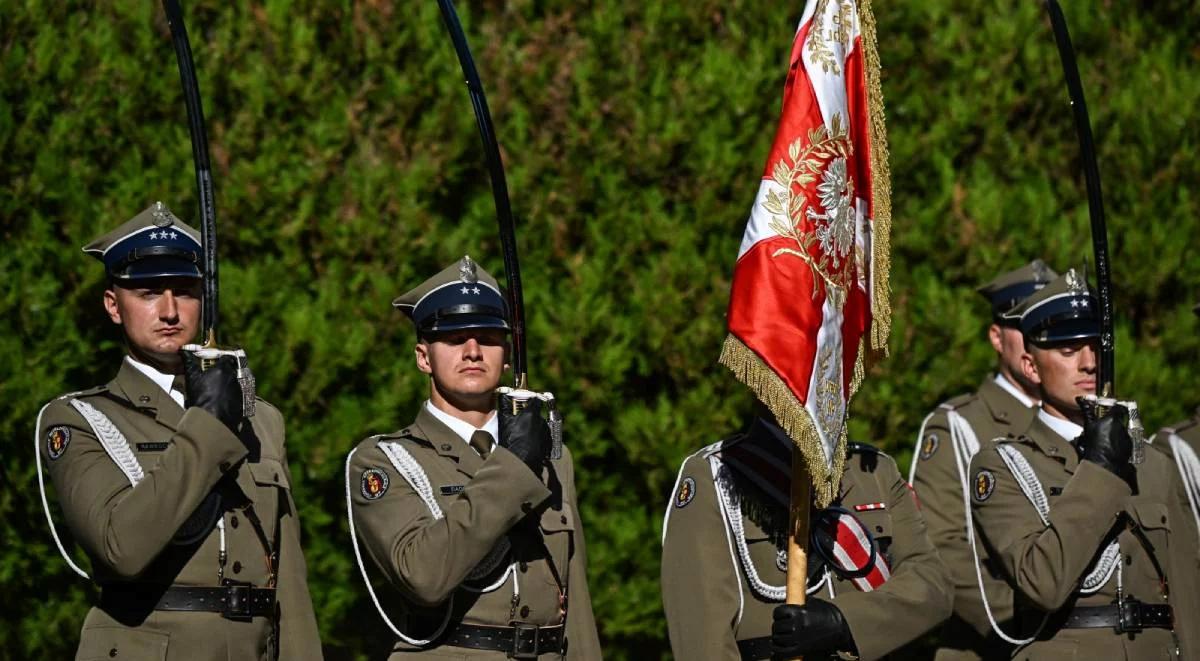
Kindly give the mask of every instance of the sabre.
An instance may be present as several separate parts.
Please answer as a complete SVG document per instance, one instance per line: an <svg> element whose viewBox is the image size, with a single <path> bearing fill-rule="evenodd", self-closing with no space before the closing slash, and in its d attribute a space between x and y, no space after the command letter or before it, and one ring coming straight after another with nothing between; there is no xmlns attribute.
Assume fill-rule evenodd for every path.
<svg viewBox="0 0 1200 661"><path fill-rule="evenodd" d="M182 349L194 353L205 367L211 367L221 355L231 355L236 359L238 366L237 376L242 390L244 415L249 418L255 412L255 383L243 349L222 349L217 345L216 336L218 321L218 272L215 199L206 131L199 87L195 72L193 57L181 7L178 0L162 0L176 54L186 109L191 142L200 215L200 228L202 251L202 334L204 345L187 344Z"/></svg>
<svg viewBox="0 0 1200 661"><path fill-rule="evenodd" d="M1102 397L1115 397L1115 375L1113 317L1111 294L1111 277L1106 226L1103 208L1100 177L1091 128L1076 58L1063 12L1057 0L1045 0L1045 6L1048 13L1061 61L1078 136L1087 191L1091 233L1097 277L1097 295L1101 312L1101 332L1097 371L1097 394Z"/></svg>
<svg viewBox="0 0 1200 661"><path fill-rule="evenodd" d="M438 0L438 5L454 46L468 89L479 131L489 172L497 215L507 289L506 296L511 318L512 334L512 361L515 389L525 389L527 381L526 342L523 299L514 224L506 181L497 141L483 86L461 24L452 0Z"/></svg>

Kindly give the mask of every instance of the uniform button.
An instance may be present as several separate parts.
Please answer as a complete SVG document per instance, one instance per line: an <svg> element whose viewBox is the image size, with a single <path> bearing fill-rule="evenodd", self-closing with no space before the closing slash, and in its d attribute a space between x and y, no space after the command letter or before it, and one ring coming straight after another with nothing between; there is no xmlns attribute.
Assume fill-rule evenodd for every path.
<svg viewBox="0 0 1200 661"><path fill-rule="evenodd" d="M521 561L519 564L519 568L522 573L526 573L528 570L528 563L525 561Z"/></svg>
<svg viewBox="0 0 1200 661"><path fill-rule="evenodd" d="M520 616L523 618L528 618L530 613L530 608L527 606L523 606L520 610Z"/></svg>
<svg viewBox="0 0 1200 661"><path fill-rule="evenodd" d="M440 446L442 451L450 451L453 447L448 443L444 443Z"/></svg>
<svg viewBox="0 0 1200 661"><path fill-rule="evenodd" d="M239 520L236 516L232 516L230 522L231 527L235 529L237 528L239 524Z"/></svg>
<svg viewBox="0 0 1200 661"><path fill-rule="evenodd" d="M1049 454L1053 455L1058 453L1057 448L1051 446L1048 450Z"/></svg>
<svg viewBox="0 0 1200 661"><path fill-rule="evenodd" d="M562 524L566 524L567 522L567 518L565 515L565 514L560 516L560 521Z"/></svg>
<svg viewBox="0 0 1200 661"><path fill-rule="evenodd" d="M1166 524L1167 522L1167 518L1165 515L1161 517L1161 522L1162 524Z"/></svg>
<svg viewBox="0 0 1200 661"><path fill-rule="evenodd" d="M222 473L227 472L228 472L231 466L228 462L222 462L219 464L219 468Z"/></svg>
<svg viewBox="0 0 1200 661"><path fill-rule="evenodd" d="M532 511L532 504L529 502L523 502L521 505L521 509L524 513L528 513Z"/></svg>
<svg viewBox="0 0 1200 661"><path fill-rule="evenodd" d="M139 398L139 402L144 404L145 403L149 403L151 399L148 395L140 395ZM115 648L110 651L110 656L115 656L116 652Z"/></svg>
<svg viewBox="0 0 1200 661"><path fill-rule="evenodd" d="M242 569L242 565L239 561L235 561L232 566L234 574L235 573L240 573L241 569Z"/></svg>
<svg viewBox="0 0 1200 661"><path fill-rule="evenodd" d="M116 657L118 653L118 652L117 648L113 647L115 648L110 649L109 654L110 657Z"/></svg>
<svg viewBox="0 0 1200 661"><path fill-rule="evenodd" d="M1125 557L1125 564L1129 567L1132 563L1132 556L1130 555Z"/></svg>
<svg viewBox="0 0 1200 661"><path fill-rule="evenodd" d="M273 475L273 479L275 482L279 482L279 475L278 473L274 473Z"/></svg>

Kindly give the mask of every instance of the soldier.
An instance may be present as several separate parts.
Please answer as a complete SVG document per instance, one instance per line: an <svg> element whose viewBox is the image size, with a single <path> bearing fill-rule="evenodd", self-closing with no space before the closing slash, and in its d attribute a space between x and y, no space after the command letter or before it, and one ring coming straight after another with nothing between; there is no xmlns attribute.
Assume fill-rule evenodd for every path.
<svg viewBox="0 0 1200 661"><path fill-rule="evenodd" d="M405 658L413 652L435 659L600 659L601 653L586 578L586 552L570 454L549 460L550 435L535 400L514 416L510 398L501 396L498 415L496 390L507 363L508 309L495 279L466 257L393 301L417 327L415 356L418 369L430 377L430 395L412 424L396 432L366 438L347 458L347 493L354 550L373 600L397 638L391 659ZM389 614L376 597L359 553L359 539L400 604Z"/></svg>
<svg viewBox="0 0 1200 661"><path fill-rule="evenodd" d="M947 571L929 539L916 502L893 459L870 446L851 442L838 497L833 506L812 514L807 605L785 605L786 547L792 442L763 407L746 432L704 448L683 461L663 524L662 591L672 649L677 659L709 659L824 658L836 653L877 660L937 625L950 614L952 597Z"/></svg>
<svg viewBox="0 0 1200 661"><path fill-rule="evenodd" d="M1004 318L1006 313L1058 275L1037 258L1025 266L1003 274L976 290L990 302L992 320L987 336L997 356L996 373L985 378L976 391L947 400L926 417L919 435L908 479L918 494L930 537L950 571L954 590L954 614L941 629L938 661L963 661L977 659L1007 659L1012 648L993 631L994 623L1005 623L1012 615L1012 593L994 565L984 558L982 575L977 578L973 556L968 545L964 494L967 488L967 468L980 443L1025 427L1032 418L1037 396L1037 386L1025 378L1020 365L1025 346L1017 319ZM987 594L990 613L980 596L980 580Z"/></svg>
<svg viewBox="0 0 1200 661"><path fill-rule="evenodd" d="M284 423L277 409L258 399L254 417L243 418L242 392L229 357L205 371L180 347L196 338L200 320L200 247L196 232L158 203L86 246L83 251L103 261L109 281L102 300L109 317L122 328L128 352L115 378L105 385L59 397L45 406L38 418L39 467L47 465L67 526L90 558L100 597L83 624L77 659L195 660L258 659L321 659L321 652L300 543L300 531L284 445ZM48 508L46 512L57 544L58 537Z"/></svg>
<svg viewBox="0 0 1200 661"><path fill-rule="evenodd" d="M1087 420L1077 398L1093 394L1096 386L1097 301L1073 269L1024 301L1010 315L1019 318L1028 353L1021 359L1025 376L1038 386L1041 403L1034 419L1023 429L985 444L971 462L971 501L975 528L1014 592L1014 626L1007 631L1020 644L1013 657L1023 659L1097 658L1175 659L1178 650L1172 622L1194 622L1195 610L1173 608L1167 594L1194 589L1195 576L1168 576L1185 554L1194 557L1195 534L1178 500L1178 475L1163 453L1147 450L1142 465L1131 464L1133 449L1125 407L1117 406L1100 419Z"/></svg>

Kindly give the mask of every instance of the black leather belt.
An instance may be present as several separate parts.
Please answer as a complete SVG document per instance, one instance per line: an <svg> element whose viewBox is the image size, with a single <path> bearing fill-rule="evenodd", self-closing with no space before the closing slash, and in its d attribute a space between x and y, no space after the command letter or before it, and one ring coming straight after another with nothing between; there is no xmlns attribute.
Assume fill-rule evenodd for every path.
<svg viewBox="0 0 1200 661"><path fill-rule="evenodd" d="M506 652L508 657L514 659L536 659L541 653L562 653L564 637L564 625L538 627L534 625L516 623L505 627L460 624L440 639L439 644L474 649Z"/></svg>
<svg viewBox="0 0 1200 661"><path fill-rule="evenodd" d="M1118 633L1135 633L1147 628L1156 628L1171 629L1173 625L1173 611L1170 605L1149 605L1136 600L1127 600L1120 603L1106 606L1082 606L1074 608L1063 623L1062 628L1112 628Z"/></svg>
<svg viewBox="0 0 1200 661"><path fill-rule="evenodd" d="M751 638L737 641L737 646L743 661L756 661L770 658L772 654L771 637L764 636L764 637Z"/></svg>
<svg viewBox="0 0 1200 661"><path fill-rule="evenodd" d="M215 612L230 620L247 620L259 616L274 617L276 609L276 592L274 588L260 588L244 583L230 583L222 587L194 587L172 586L164 590L159 586L106 586L101 593L100 606L106 610L129 610L147 606L147 599L153 600L153 595L159 595L157 601L152 601L152 610L170 611Z"/></svg>

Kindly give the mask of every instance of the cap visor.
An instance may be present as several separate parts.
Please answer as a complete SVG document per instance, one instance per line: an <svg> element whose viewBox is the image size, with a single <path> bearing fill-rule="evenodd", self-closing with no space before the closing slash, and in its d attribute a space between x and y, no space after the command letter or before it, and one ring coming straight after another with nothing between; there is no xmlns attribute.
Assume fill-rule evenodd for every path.
<svg viewBox="0 0 1200 661"><path fill-rule="evenodd" d="M1093 318L1081 318L1061 321L1057 322L1043 334L1039 333L1036 345L1049 345L1087 339L1095 339L1100 337L1100 326L1098 321Z"/></svg>
<svg viewBox="0 0 1200 661"><path fill-rule="evenodd" d="M150 257L145 259L138 260L127 267L124 274L117 277L122 280L157 278L166 277L183 277L200 278L202 274L197 265L191 262L179 259L167 257Z"/></svg>
<svg viewBox="0 0 1200 661"><path fill-rule="evenodd" d="M495 317L483 315L458 315L438 320L427 328L422 329L423 332L436 333L454 331L467 329L486 328L505 330L509 330L508 324L503 320Z"/></svg>

